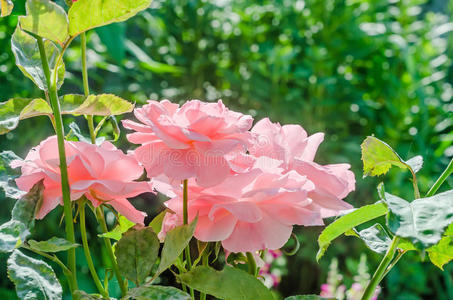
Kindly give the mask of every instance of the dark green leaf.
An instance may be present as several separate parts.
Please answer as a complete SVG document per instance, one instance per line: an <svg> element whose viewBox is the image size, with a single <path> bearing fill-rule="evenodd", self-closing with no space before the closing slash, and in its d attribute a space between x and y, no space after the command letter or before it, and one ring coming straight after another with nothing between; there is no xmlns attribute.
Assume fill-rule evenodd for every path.
<svg viewBox="0 0 453 300"><path fill-rule="evenodd" d="M162 225L163 220L167 212L168 212L167 209L166 209L161 212L150 222L149 227L153 228L154 232L158 233L161 231Z"/></svg>
<svg viewBox="0 0 453 300"><path fill-rule="evenodd" d="M190 224L179 226L167 232L165 239L164 244L161 255L161 261L159 265L158 270L154 277L156 277L161 273L171 266L180 255L189 243L193 236L196 226L198 218L195 218Z"/></svg>
<svg viewBox="0 0 453 300"><path fill-rule="evenodd" d="M29 229L33 228L34 224L35 216L35 212L39 209L42 202L42 194L44 189L43 180L34 185L30 191L21 198L17 200L14 207L12 211L12 220L16 220L21 222Z"/></svg>
<svg viewBox="0 0 453 300"><path fill-rule="evenodd" d="M115 256L117 257L118 265L123 276L139 285L149 274L157 258L160 244L157 236L151 228L144 228L140 230L133 230L126 233L123 236L116 245L115 252Z"/></svg>
<svg viewBox="0 0 453 300"><path fill-rule="evenodd" d="M294 296L291 296L284 299L285 300L330 300L330 299L334 300L336 298L326 298L316 295L298 295Z"/></svg>
<svg viewBox="0 0 453 300"><path fill-rule="evenodd" d="M140 300L189 300L192 298L188 294L176 288L168 286L149 285L145 285L130 290L126 295L125 300L129 299Z"/></svg>
<svg viewBox="0 0 453 300"><path fill-rule="evenodd" d="M230 300L248 300L252 299L269 300L274 300L272 293L263 284L263 283L253 276L241 270L226 266L222 271L218 271L210 267L204 266L199 266L186 273L184 273L178 276L179 280L184 284L194 289L221 299Z"/></svg>
<svg viewBox="0 0 453 300"><path fill-rule="evenodd" d="M103 234L99 234L99 237L108 238L116 240L120 240L122 236L122 234L126 232L136 224L130 221L125 217L121 215L120 215L118 219L118 224L114 229L109 232Z"/></svg>
<svg viewBox="0 0 453 300"><path fill-rule="evenodd" d="M18 27L17 27L11 38L11 47L16 60L16 64L26 77L30 79L42 90L48 90L46 79L42 67L41 59L36 39L29 34L23 31ZM49 66L52 72L56 67L56 62L60 52L56 46L50 40L44 40L44 46ZM64 79L65 67L63 62L61 61L57 67L58 83L58 89L62 84Z"/></svg>
<svg viewBox="0 0 453 300"><path fill-rule="evenodd" d="M78 299L81 300L94 300L105 299L109 300L112 299L116 299L114 298L106 298L99 294L89 294L84 291L80 290L77 290L73 293L79 297Z"/></svg>
<svg viewBox="0 0 453 300"><path fill-rule="evenodd" d="M49 253L53 253L67 250L78 247L80 245L69 242L65 239L61 238L53 237L52 238L46 241L41 241L29 240L28 243L31 249L37 250L43 252Z"/></svg>
<svg viewBox="0 0 453 300"><path fill-rule="evenodd" d="M69 32L71 36L77 35L83 32L96 27L102 26L116 22L121 22L126 20L150 6L151 0L124 0L120 1L116 0L79 0L70 7L68 15L69 21ZM87 12L90 12L90 17L87 17Z"/></svg>
<svg viewBox="0 0 453 300"><path fill-rule="evenodd" d="M108 53L117 63L121 63L125 56L125 46L124 41L125 37L126 27L124 23L114 23L107 26L100 27L96 29L96 33L97 32L102 42L107 48Z"/></svg>
<svg viewBox="0 0 453 300"><path fill-rule="evenodd" d="M16 287L17 296L21 299L27 300L32 299L41 300L62 300L62 288L52 268L44 262L27 256L18 250L15 250L7 261L8 269L8 277L12 280Z"/></svg>
<svg viewBox="0 0 453 300"><path fill-rule="evenodd" d="M349 230L359 225L376 218L386 214L387 210L385 203L379 202L374 204L361 207L348 214L343 216L336 220L325 228L318 238L319 250L315 259L319 260L324 254L331 242L338 237Z"/></svg>
<svg viewBox="0 0 453 300"><path fill-rule="evenodd" d="M386 143L372 136L368 136L361 145L362 153L362 159L364 167L364 175L377 176L382 175L388 172L392 165L405 169L409 169L415 174L421 167L423 163L423 160L421 156L417 156L406 162Z"/></svg>
<svg viewBox="0 0 453 300"><path fill-rule="evenodd" d="M5 223L0 226L0 252L11 252L19 245L24 241L29 232L23 223L15 220L12 220L6 223Z"/></svg>
<svg viewBox="0 0 453 300"><path fill-rule="evenodd" d="M55 3L48 0L27 0L26 5L26 9L27 15L19 17L19 22L22 29L41 37L55 42L61 46L63 46L68 37L68 20L64 9Z"/></svg>
<svg viewBox="0 0 453 300"><path fill-rule="evenodd" d="M5 17L11 14L12 11L14 6L13 2L10 0L0 0L0 15L1 17Z"/></svg>
<svg viewBox="0 0 453 300"><path fill-rule="evenodd" d="M386 193L386 200L389 210L388 221L387 219L389 229L398 236L407 238L413 242L416 246L420 246L426 248L435 244L440 240L445 229L449 225L453 222L453 190L452 190L430 197L417 199L410 203L407 201L396 196Z"/></svg>

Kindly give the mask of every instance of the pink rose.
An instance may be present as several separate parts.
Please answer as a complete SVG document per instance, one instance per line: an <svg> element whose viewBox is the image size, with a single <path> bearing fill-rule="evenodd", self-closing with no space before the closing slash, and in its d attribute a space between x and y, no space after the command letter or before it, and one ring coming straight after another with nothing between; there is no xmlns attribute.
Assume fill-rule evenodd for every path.
<svg viewBox="0 0 453 300"><path fill-rule="evenodd" d="M232 174L221 183L213 187L206 188L197 184L195 180L189 180L188 197L188 213L190 221L198 215L198 222L194 237L202 241L221 241L224 248L231 252L252 252L263 249L279 249L288 241L294 225L323 225L322 220L318 211L313 208L311 199L308 198L308 194L315 186L303 176L294 171L282 174L280 169L269 164L265 166L263 162L258 159L254 167L248 172ZM164 204L178 215L178 225L182 224L182 190L178 188L173 191L176 196ZM174 215L168 219L172 226L175 222Z"/></svg>
<svg viewBox="0 0 453 300"><path fill-rule="evenodd" d="M314 183L315 187L308 195L313 201L313 205L316 206L321 213L323 218L336 215L342 210L351 209L352 205L342 201L349 193L355 189L355 178L353 173L349 170L350 164L340 164L322 165L318 164L313 161L317 150L324 137L323 133L317 133L309 137L305 131L300 125L286 125L282 126L277 123L273 123L267 118L259 121L251 130L254 135L251 144L248 149L251 155L257 157L267 157L281 161L280 167L284 168L286 172L294 170Z"/></svg>
<svg viewBox="0 0 453 300"><path fill-rule="evenodd" d="M85 142L72 142L66 141L65 145L71 200L75 201L85 195L96 207L103 203L109 204L121 214L133 222L143 224L146 214L135 209L127 199L152 190L149 182L134 182L143 174L143 169L133 156L126 155L109 142L105 142L100 146L93 145ZM17 186L24 191L28 191L39 181L44 179L43 203L36 215L36 219L42 219L59 204L62 204L62 196L57 139L55 135L43 141L29 152L24 161L15 161L11 163L12 167L21 167L22 176L16 179Z"/></svg>
<svg viewBox="0 0 453 300"><path fill-rule="evenodd" d="M135 109L134 114L141 123L137 123L130 120L123 121L123 127L137 131L126 136L131 143L142 144L135 151L136 158L145 166L149 177L153 177L163 174L172 179L179 180L191 178L196 178L197 184L207 187L221 183L230 174L230 166L225 158L233 149L244 148L251 135L249 130L252 124L251 116L232 111L225 107L221 100L216 103L205 103L198 100L191 100L180 106L164 99L162 102L152 101L140 108Z"/></svg>

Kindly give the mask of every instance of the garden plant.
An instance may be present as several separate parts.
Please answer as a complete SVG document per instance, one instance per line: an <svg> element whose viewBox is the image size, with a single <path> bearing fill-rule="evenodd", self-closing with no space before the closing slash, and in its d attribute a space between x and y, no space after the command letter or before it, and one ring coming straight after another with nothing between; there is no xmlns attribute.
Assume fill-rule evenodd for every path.
<svg viewBox="0 0 453 300"><path fill-rule="evenodd" d="M121 299L276 299L276 295L264 284L267 256L294 255L300 247L297 235L292 232L295 226L323 226L325 218L336 217L319 235L317 260L321 259L334 239L344 234L361 239L369 249L381 255L381 262L368 278L362 270L360 280L362 288L356 297L367 300L379 297L380 283L407 252L419 253L419 260L428 259L441 270L453 257L453 190L437 192L453 171L453 159L426 192L419 189L417 174L423 167L423 158L419 155L405 160L385 142L374 136L363 137L361 149L364 176L384 176L393 166L401 170L413 186L413 198L405 199L395 191L385 191L385 182L378 184L375 204L357 206L344 200L356 187L356 179L348 163L324 164L316 162L315 155L324 138L324 133L309 134L298 124L281 125L266 117L255 121L252 116L229 108L221 101L188 100L180 104L170 100L150 100L142 106L110 93L91 93L87 65L87 31L127 20L152 5L150 0L87 0L67 1L66 8L48 0L27 0L25 16L21 16L10 41L17 68L43 92L39 98L12 98L0 103L0 134L6 134L18 127L21 120L46 116L56 132L34 146L23 159L8 149L0 153L0 184L6 196L16 200L10 220L0 226L0 252L8 254L7 273L20 299L62 299L66 288L73 299L112 299L110 285L115 281ZM61 94L65 78L65 55L75 39L80 39L83 90L79 94ZM165 198L165 209L148 222L145 213L135 208L129 199L145 193L153 193ZM30 239L35 228L46 222L46 215L63 206L61 221L66 236L49 231L47 240ZM89 243L95 238L101 239L109 260L103 270L96 268ZM91 293L80 289L76 263L84 259L97 292ZM87 214L95 218L101 231L95 237L87 235ZM321 295L293 295L287 300L336 298L325 289ZM129 147L125 152L114 145L121 133L126 133ZM85 121L88 132L82 131L74 121L65 127L63 119L69 117ZM2 17L13 11L13 1L0 0ZM165 271L175 278L174 286L161 284L160 277ZM107 138L98 134L108 125L113 135ZM106 214L114 215L114 226L109 228ZM132 116L118 122L116 117L133 112ZM76 257L76 248L83 248L84 258ZM59 267L58 277L52 266Z"/></svg>

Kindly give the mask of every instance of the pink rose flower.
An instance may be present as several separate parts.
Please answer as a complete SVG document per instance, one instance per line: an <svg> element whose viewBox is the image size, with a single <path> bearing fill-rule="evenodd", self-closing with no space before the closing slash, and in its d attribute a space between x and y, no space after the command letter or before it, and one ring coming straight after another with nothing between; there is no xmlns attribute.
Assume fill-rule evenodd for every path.
<svg viewBox="0 0 453 300"><path fill-rule="evenodd" d="M294 170L315 184L315 188L309 193L309 197L313 200L313 205L317 207L323 218L336 215L342 210L352 209L352 205L342 201L349 193L355 189L355 178L353 173L349 170L350 164L340 164L322 165L318 164L313 161L317 150L324 137L324 133L318 133L308 136L305 130L299 125L286 125L282 126L278 123L273 123L267 118L259 121L251 130L254 135L252 142L248 149L251 155L257 157L269 157L281 161L280 167L284 168L287 172Z"/></svg>
<svg viewBox="0 0 453 300"><path fill-rule="evenodd" d="M134 122L130 120L123 120L123 127L137 131L126 136L131 143L142 144L135 151L136 158L145 166L149 178L164 174L172 179L179 180L191 178L196 178L197 184L207 187L221 183L230 174L230 166L225 158L228 153L237 148L244 148L251 135L249 130L252 124L251 116L232 111L225 107L221 100L216 103L205 103L198 100L191 100L180 106L167 100L159 101L148 101L148 104L134 110L135 115L141 123Z"/></svg>
<svg viewBox="0 0 453 300"><path fill-rule="evenodd" d="M75 201L85 195L96 207L103 203L109 204L121 214L133 222L143 224L146 214L135 209L127 199L152 190L149 182L137 182L133 181L142 175L143 169L133 156L124 154L121 150L116 149L114 145L109 142L105 142L100 146L94 145L84 142L74 142L66 141L65 145L71 200ZM22 175L16 179L17 186L24 191L28 191L40 180L44 179L43 203L36 215L36 219L42 219L59 204L63 205L59 163L59 156L56 136L52 136L43 141L29 152L24 161L15 161L11 162L12 167L21 167Z"/></svg>
<svg viewBox="0 0 453 300"><path fill-rule="evenodd" d="M201 186L194 180L189 180L188 193L188 210L189 220L193 220L198 214L198 222L194 237L201 241L221 241L225 250L232 252L252 252L263 249L279 249L288 241L294 225L323 225L319 212L312 208L312 200L308 198L308 193L315 187L310 181L293 170L282 175L282 169L274 167L270 164L263 166L264 162L258 158L255 166L249 172L231 174L221 183L213 187L206 188ZM166 206L176 213L167 219L171 226L180 225L182 221L182 191L180 187L172 192L177 195L166 202ZM178 216L177 222L174 217Z"/></svg>

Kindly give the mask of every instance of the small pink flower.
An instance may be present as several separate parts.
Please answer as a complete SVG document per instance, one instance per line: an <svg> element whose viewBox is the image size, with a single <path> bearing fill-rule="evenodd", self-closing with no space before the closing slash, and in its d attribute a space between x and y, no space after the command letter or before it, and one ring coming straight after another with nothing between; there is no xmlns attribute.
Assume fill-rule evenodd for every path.
<svg viewBox="0 0 453 300"><path fill-rule="evenodd" d="M200 241L221 241L224 248L231 252L252 252L263 249L279 249L288 241L294 225L319 225L323 224L320 214L312 206L312 202L308 197L308 193L314 188L313 184L304 177L293 171L282 174L280 168L260 167L261 160L257 160L256 166L247 172L230 175L221 183L213 187L207 188L198 185L195 180L189 180L189 186L188 195L189 199L188 212L190 221L198 215L198 222L194 236ZM177 214L180 225L182 218L182 190L178 187L173 193L177 195L164 204Z"/></svg>
<svg viewBox="0 0 453 300"><path fill-rule="evenodd" d="M130 120L123 121L123 127L137 131L126 136L131 143L142 144L135 151L136 158L145 165L149 178L163 174L172 179L179 180L195 178L199 185L207 187L221 183L230 173L230 166L224 157L234 149L244 148L251 135L249 131L253 121L250 116L228 110L220 99L217 103L207 103L196 100L191 100L180 106L164 99L162 102L152 101L140 108L135 109L134 114L141 123L137 123Z"/></svg>
<svg viewBox="0 0 453 300"><path fill-rule="evenodd" d="M85 142L72 142L66 141L65 145L71 200L75 201L85 195L95 206L105 203L109 204L132 222L143 224L146 214L135 209L127 199L152 190L149 182L134 182L143 174L143 169L133 156L126 155L109 142L105 142L100 146L93 145ZM15 161L11 163L12 167L21 167L22 176L16 179L17 186L24 191L28 191L39 181L44 179L43 203L36 215L36 219L42 219L59 204L62 204L62 194L59 163L59 156L56 136L52 136L42 142L30 151L24 161Z"/></svg>
<svg viewBox="0 0 453 300"><path fill-rule="evenodd" d="M294 170L314 183L315 187L308 195L313 201L313 205L317 207L323 218L336 215L342 210L351 209L352 205L342 201L349 193L355 189L355 178L353 173L349 170L350 164L340 164L322 165L318 164L313 161L317 150L324 137L323 133L317 133L309 137L304 129L298 125L286 125L282 126L277 123L273 123L267 118L259 121L251 130L254 135L254 137L248 149L251 155L255 157L268 157L281 162L279 166L287 172ZM234 162L240 159L235 158ZM242 157L241 162L245 161Z"/></svg>

